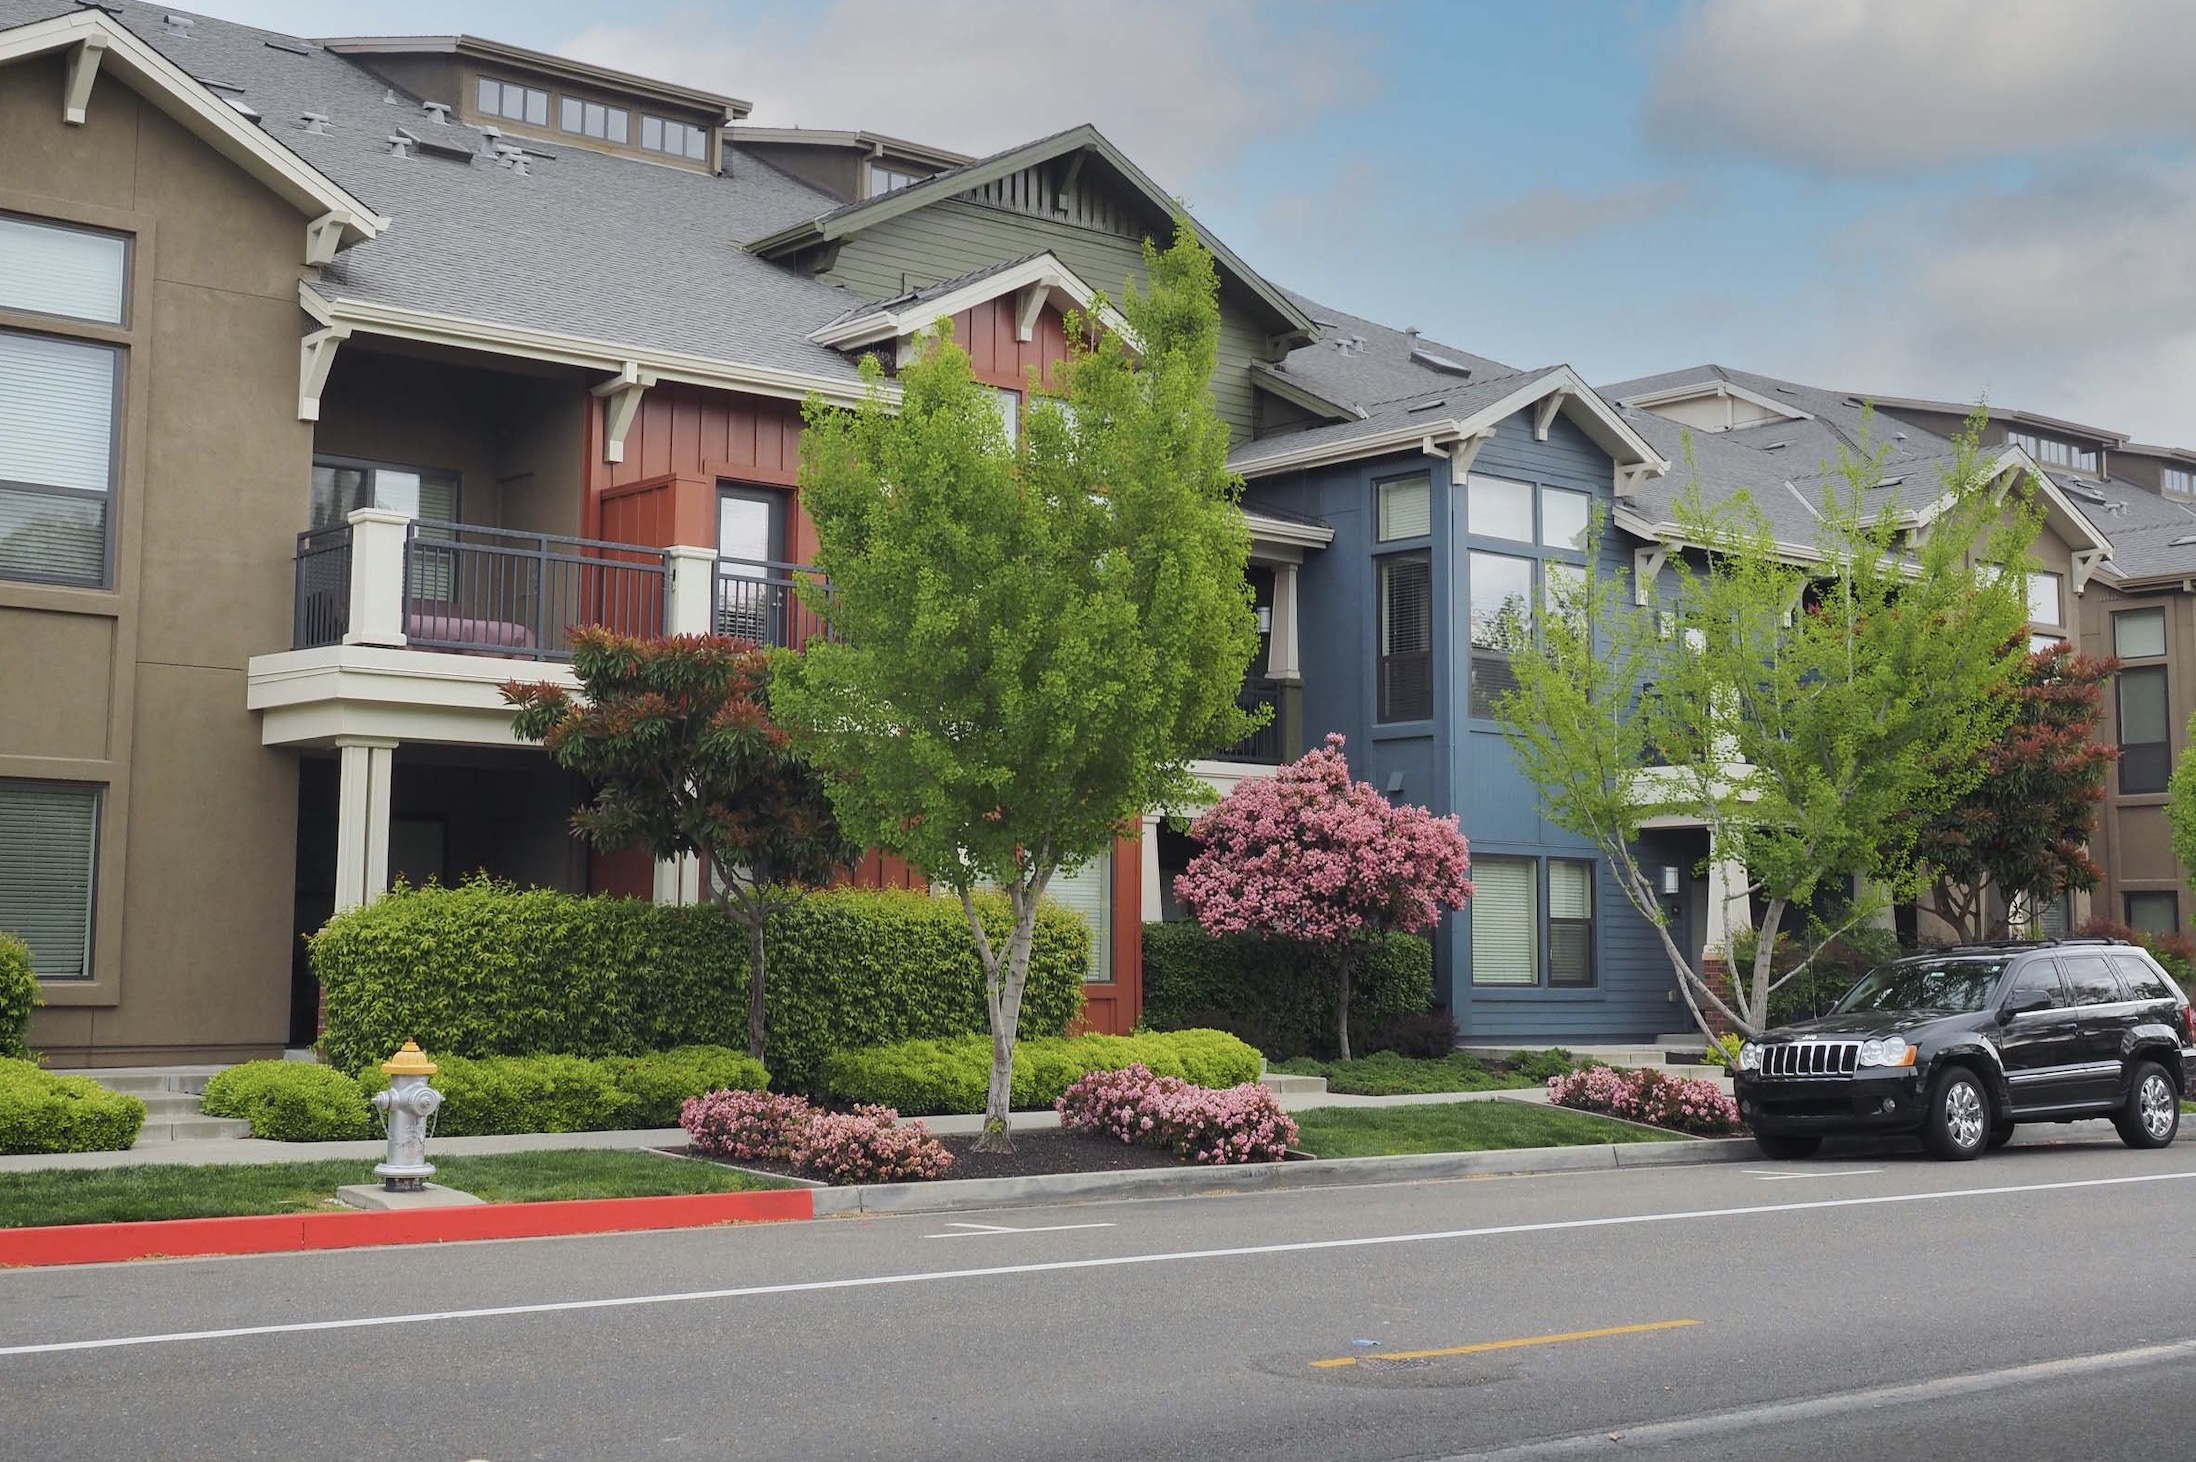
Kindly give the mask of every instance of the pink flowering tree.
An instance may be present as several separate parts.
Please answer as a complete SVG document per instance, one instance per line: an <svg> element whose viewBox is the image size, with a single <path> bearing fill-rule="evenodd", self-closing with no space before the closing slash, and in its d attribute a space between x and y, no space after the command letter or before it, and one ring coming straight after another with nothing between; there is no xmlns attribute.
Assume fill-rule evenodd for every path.
<svg viewBox="0 0 2196 1462"><path fill-rule="evenodd" d="M1467 844L1454 816L1437 817L1422 806L1393 804L1371 784L1351 780L1340 734L1329 734L1325 744L1266 778L1244 781L1194 822L1189 833L1202 847L1176 882L1176 891L1210 934L1246 933L1305 941L1328 949L1337 983L1337 1048L1342 1059L1350 1059L1349 1019L1351 976L1366 941L1389 931L1425 933L1447 912L1462 908L1472 892Z"/></svg>

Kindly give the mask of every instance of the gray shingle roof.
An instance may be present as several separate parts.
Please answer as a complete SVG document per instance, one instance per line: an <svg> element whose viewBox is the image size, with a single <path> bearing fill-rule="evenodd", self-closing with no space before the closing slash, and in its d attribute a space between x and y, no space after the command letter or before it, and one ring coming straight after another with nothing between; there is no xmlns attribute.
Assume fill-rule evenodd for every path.
<svg viewBox="0 0 2196 1462"><path fill-rule="evenodd" d="M1532 371L1510 371L1481 380L1468 380L1427 372L1434 384L1400 400L1373 404L1365 419L1349 421L1264 438L1242 445L1230 456L1230 466L1239 472L1252 472L1275 460L1312 447L1343 447L1422 424L1427 426L1470 417L1553 367Z"/></svg>
<svg viewBox="0 0 2196 1462"><path fill-rule="evenodd" d="M1364 410L1386 403L1436 394L1518 373L1518 368L1370 321L1287 290L1283 292L1322 329L1322 339L1293 351L1274 367L1276 373L1329 401ZM1414 349L1462 364L1471 374L1461 376L1412 359Z"/></svg>

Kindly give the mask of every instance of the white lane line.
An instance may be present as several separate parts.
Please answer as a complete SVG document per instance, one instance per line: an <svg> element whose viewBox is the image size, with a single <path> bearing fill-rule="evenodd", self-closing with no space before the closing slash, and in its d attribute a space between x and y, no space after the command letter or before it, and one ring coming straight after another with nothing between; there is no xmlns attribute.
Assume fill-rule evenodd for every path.
<svg viewBox="0 0 2196 1462"><path fill-rule="evenodd" d="M1030 1227L1025 1228L965 1223L950 1223L949 1227L963 1231L922 1235L926 1239L949 1239L1035 1233L1045 1233L1115 1227L1112 1222L1094 1222L1088 1223Z"/></svg>
<svg viewBox="0 0 2196 1462"><path fill-rule="evenodd" d="M1796 1401L1772 1403L1671 1421L1614 1427L1580 1435L1442 1458L1437 1462L1539 1462L1543 1459L1611 1455L1618 1437L1622 1451L1645 1450L1723 1434L1752 1432L1854 1412L1918 1405L2066 1379L2180 1361L2196 1355L2196 1340L2186 1340L1918 1382L1865 1389Z"/></svg>
<svg viewBox="0 0 2196 1462"><path fill-rule="evenodd" d="M1765 1181L1783 1181L1848 1177L1881 1173L1885 1170L1881 1168L1811 1171L1781 1171L1741 1170L1743 1174Z"/></svg>
<svg viewBox="0 0 2196 1462"><path fill-rule="evenodd" d="M741 1298L900 1286L928 1283L1507 1236L1713 1220L1760 1215L2093 1189L2196 1180L2194 1170L2105 1178L1500 1225L1449 1230L1089 1258L784 1283L645 1295L546 1302L15 1345L0 1347L0 1357L84 1351L197 1341L391 1327L448 1321L620 1309Z"/></svg>

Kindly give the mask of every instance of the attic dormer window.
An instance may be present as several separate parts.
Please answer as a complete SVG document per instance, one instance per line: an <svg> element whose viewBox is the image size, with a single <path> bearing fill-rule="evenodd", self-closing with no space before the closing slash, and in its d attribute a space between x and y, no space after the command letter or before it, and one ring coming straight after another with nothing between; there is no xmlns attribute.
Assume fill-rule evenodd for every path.
<svg viewBox="0 0 2196 1462"><path fill-rule="evenodd" d="M546 91L482 76L478 79L477 102L479 111L485 115L501 117L534 126L547 127L549 118L549 96Z"/></svg>
<svg viewBox="0 0 2196 1462"><path fill-rule="evenodd" d="M874 198L912 185L923 180L923 175L908 172L880 163L872 162L868 168L868 187L867 196Z"/></svg>
<svg viewBox="0 0 2196 1462"><path fill-rule="evenodd" d="M625 109L569 97L560 97L560 130L616 144L628 143L630 113Z"/></svg>
<svg viewBox="0 0 2196 1462"><path fill-rule="evenodd" d="M708 134L704 129L685 123L644 114L641 121L640 147L645 150L702 161L708 160Z"/></svg>
<svg viewBox="0 0 2196 1462"><path fill-rule="evenodd" d="M2162 491L2168 496L2187 499L2196 496L2196 474L2189 469L2169 466L2162 469Z"/></svg>
<svg viewBox="0 0 2196 1462"><path fill-rule="evenodd" d="M2055 466L2090 474L2098 473L2099 457L2096 449L2031 432L2009 431L2008 441L2026 451L2030 457L2045 466Z"/></svg>

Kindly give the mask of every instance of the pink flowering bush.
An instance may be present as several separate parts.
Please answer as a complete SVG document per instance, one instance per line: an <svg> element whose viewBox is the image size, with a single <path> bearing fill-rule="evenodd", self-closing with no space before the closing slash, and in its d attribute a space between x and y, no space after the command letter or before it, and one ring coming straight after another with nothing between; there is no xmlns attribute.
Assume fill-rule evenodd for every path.
<svg viewBox="0 0 2196 1462"><path fill-rule="evenodd" d="M1174 886L1208 934L1252 933L1324 944L1332 948L1338 988L1337 1034L1340 1057L1349 1059L1350 969L1366 935L1430 930L1445 912L1461 909L1472 893L1467 845L1455 816L1437 817L1422 806L1394 803L1369 783L1352 781L1339 734L1329 734L1324 745L1264 778L1246 779L1193 823L1190 833L1202 846Z"/></svg>
<svg viewBox="0 0 2196 1462"><path fill-rule="evenodd" d="M681 1107L680 1124L688 1134L692 1146L706 1156L737 1160L788 1159L794 1134L812 1118L812 1111L805 1097L760 1091L724 1090L688 1098Z"/></svg>
<svg viewBox="0 0 2196 1462"><path fill-rule="evenodd" d="M1072 1085L1055 1103L1064 1127L1070 1131L1111 1136L1123 1142L1169 1148L1193 1162L1214 1165L1282 1160L1299 1130L1268 1089L1252 1083L1215 1091L1175 1078L1158 1076L1140 1064L1115 1071L1092 1072Z"/></svg>
<svg viewBox="0 0 2196 1462"><path fill-rule="evenodd" d="M881 1106L858 1106L850 1113L815 1113L792 1133L790 1156L799 1174L835 1185L919 1181L944 1177L953 1163L952 1156L919 1119L901 1123L895 1110Z"/></svg>
<svg viewBox="0 0 2196 1462"><path fill-rule="evenodd" d="M1735 1102L1710 1080L1678 1080L1652 1069L1620 1071L1601 1065L1550 1078L1547 1089L1554 1104L1696 1134L1723 1135L1741 1130Z"/></svg>

